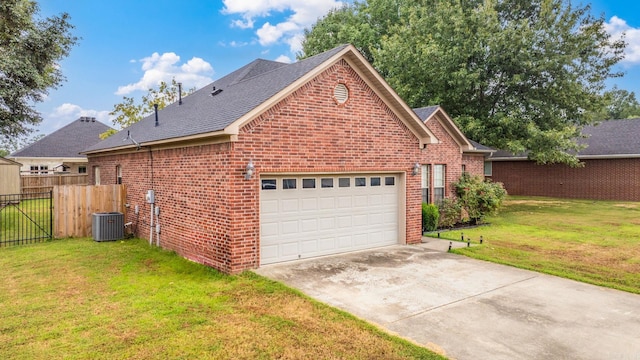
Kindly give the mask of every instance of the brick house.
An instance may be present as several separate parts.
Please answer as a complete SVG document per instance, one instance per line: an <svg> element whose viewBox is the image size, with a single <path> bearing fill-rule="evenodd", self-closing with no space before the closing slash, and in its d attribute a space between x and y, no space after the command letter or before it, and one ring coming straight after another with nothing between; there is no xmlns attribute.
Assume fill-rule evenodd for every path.
<svg viewBox="0 0 640 360"><path fill-rule="evenodd" d="M446 165L446 182L459 175L464 160L471 164L478 155L440 107L423 119L407 106L353 46L346 45L292 64L256 60L84 151L89 158L91 182L105 184L122 182L127 185L128 221L132 221L140 237L153 237L162 247L173 250L185 257L229 273L235 273L266 264L395 244L414 244L421 242L421 165ZM161 225L159 234L150 228L151 208L144 198L148 190L154 190L156 206L160 208L156 221ZM444 192L452 191L447 182Z"/></svg>
<svg viewBox="0 0 640 360"><path fill-rule="evenodd" d="M419 118L423 121L438 139L437 143L429 146L430 151L424 152L421 161L421 176L422 202L437 203L446 197L454 196L454 189L449 185L457 180L465 172L476 175L484 175L484 162L495 150L468 139L458 128L441 106L432 106L414 109Z"/></svg>
<svg viewBox="0 0 640 360"><path fill-rule="evenodd" d="M86 155L80 154L82 150L100 141L99 135L111 128L99 121L94 117L87 117L83 116L37 141L5 157L22 164L20 171L24 175L35 175L59 173L86 174L88 162Z"/></svg>
<svg viewBox="0 0 640 360"><path fill-rule="evenodd" d="M637 136L640 132L640 119L606 121L596 126L585 127L583 133L589 138L579 140L587 147L578 153L578 158L584 163L584 167L574 168L562 164L538 165L523 155L513 155L504 151L496 152L492 157L492 171L491 178L495 181L502 182L510 195L540 196L602 200L640 201L640 141Z"/></svg>

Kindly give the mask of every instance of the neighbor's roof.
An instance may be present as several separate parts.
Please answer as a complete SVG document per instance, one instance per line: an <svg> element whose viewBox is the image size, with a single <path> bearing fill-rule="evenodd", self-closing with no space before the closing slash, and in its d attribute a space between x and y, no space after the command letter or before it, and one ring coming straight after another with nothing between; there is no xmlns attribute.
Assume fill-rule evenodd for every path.
<svg viewBox="0 0 640 360"><path fill-rule="evenodd" d="M184 140L205 138L215 136L237 136L240 127L265 110L265 106L273 105L317 74L341 59L345 59L369 82L370 86L391 104L393 110L402 113L401 118L410 119L409 128L420 137L421 144L436 142L435 137L415 115L353 46L344 45L312 57L290 64L258 59L183 98L181 106L177 101L158 111L158 126L155 126L155 114L151 115L99 143L87 148L83 152L87 154L135 147L132 140L126 141L128 131L130 138L142 146L147 146ZM215 93L214 88L219 92Z"/></svg>
<svg viewBox="0 0 640 360"><path fill-rule="evenodd" d="M111 128L92 117L80 117L80 118L63 127L35 142L7 156L13 158L30 157L42 157L87 158L79 152L93 145L100 141L99 135Z"/></svg>
<svg viewBox="0 0 640 360"><path fill-rule="evenodd" d="M582 132L588 138L578 140L578 142L588 146L584 149L579 151L577 157L581 159L616 158L635 158L640 157L640 118L635 119L615 120L609 120L593 126L586 126ZM492 155L492 160L527 160L527 154L515 155L507 151L501 150Z"/></svg>

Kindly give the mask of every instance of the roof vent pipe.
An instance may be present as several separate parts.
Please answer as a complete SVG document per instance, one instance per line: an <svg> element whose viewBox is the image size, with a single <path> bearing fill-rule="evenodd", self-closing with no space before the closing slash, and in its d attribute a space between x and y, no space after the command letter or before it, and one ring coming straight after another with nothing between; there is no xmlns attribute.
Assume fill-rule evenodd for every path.
<svg viewBox="0 0 640 360"><path fill-rule="evenodd" d="M159 125L158 116L158 104L154 104L155 116L155 126L157 127Z"/></svg>
<svg viewBox="0 0 640 360"><path fill-rule="evenodd" d="M182 105L182 85L179 81L178 86L178 92L179 100L178 104L181 105Z"/></svg>

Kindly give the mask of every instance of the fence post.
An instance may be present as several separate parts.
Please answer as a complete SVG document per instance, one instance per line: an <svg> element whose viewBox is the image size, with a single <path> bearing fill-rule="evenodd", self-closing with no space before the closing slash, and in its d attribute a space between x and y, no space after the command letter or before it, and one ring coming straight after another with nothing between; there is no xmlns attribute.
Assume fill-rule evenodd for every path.
<svg viewBox="0 0 640 360"><path fill-rule="evenodd" d="M49 221L50 219L49 228L49 240L53 240L54 236L53 235L53 228L54 220L53 215L53 190L49 190Z"/></svg>

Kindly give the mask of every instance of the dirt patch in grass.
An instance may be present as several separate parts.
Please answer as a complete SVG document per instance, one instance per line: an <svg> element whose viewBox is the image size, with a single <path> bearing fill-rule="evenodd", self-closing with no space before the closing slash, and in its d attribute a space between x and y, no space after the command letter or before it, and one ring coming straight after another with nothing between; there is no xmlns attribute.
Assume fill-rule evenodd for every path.
<svg viewBox="0 0 640 360"><path fill-rule="evenodd" d="M617 207L618 207L630 209L638 209L640 208L640 204L634 203L618 203L620 204L615 204L612 206Z"/></svg>
<svg viewBox="0 0 640 360"><path fill-rule="evenodd" d="M510 205L565 205L569 204L568 202L560 200L547 200L525 199L513 199L508 201L509 206Z"/></svg>

